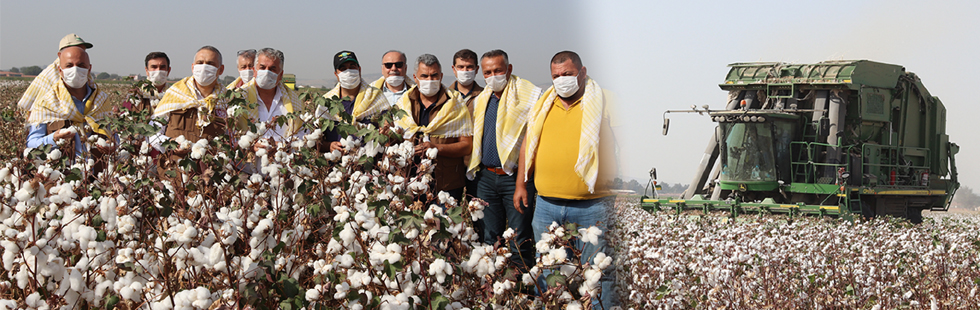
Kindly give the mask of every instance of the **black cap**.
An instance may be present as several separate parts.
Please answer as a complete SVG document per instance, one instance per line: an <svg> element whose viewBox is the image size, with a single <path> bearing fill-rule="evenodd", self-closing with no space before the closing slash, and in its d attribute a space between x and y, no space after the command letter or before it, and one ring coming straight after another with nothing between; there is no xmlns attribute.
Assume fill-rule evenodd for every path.
<svg viewBox="0 0 980 310"><path fill-rule="evenodd" d="M337 53L334 57L333 64L336 71L344 62L352 61L359 65L356 56L353 52L349 51L342 51Z"/></svg>

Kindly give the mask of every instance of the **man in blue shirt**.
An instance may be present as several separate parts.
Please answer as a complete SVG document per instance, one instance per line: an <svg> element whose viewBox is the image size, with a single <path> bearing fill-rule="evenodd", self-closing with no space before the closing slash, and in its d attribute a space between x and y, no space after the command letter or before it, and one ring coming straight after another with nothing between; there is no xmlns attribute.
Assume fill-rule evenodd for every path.
<svg viewBox="0 0 980 310"><path fill-rule="evenodd" d="M86 49L93 45L70 33L59 43L58 62L58 79L49 84L41 81L31 86L37 89L27 122L31 126L27 141L27 147L38 147L45 144L56 145L58 140L65 140L75 151L67 155L79 156L87 152L81 138L89 133L97 133L105 136L106 132L99 127L95 122L111 113L111 107L106 101L107 95L99 91L96 84L90 80L91 64Z"/></svg>

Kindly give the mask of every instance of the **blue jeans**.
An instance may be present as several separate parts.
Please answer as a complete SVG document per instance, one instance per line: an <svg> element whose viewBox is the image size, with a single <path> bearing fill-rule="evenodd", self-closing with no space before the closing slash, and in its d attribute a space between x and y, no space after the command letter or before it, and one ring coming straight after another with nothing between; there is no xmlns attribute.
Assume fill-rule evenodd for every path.
<svg viewBox="0 0 980 310"><path fill-rule="evenodd" d="M560 225L575 223L581 228L596 226L603 231L603 235L599 236L598 244L586 243L577 238L573 240L573 246L578 249L582 249L580 263L593 263L593 259L599 251L615 259L612 246L608 242L607 236L608 228L614 224L612 214L615 201L615 196L586 200L572 200L542 197L538 195L536 201L535 211L532 223L535 239L539 240L542 233L547 232L552 222L556 222ZM615 285L616 277L614 265L610 264L603 272L599 282L601 290L601 299L593 299L593 309L609 309L620 304ZM544 279L550 272L546 269L540 277L538 283L543 292L548 289Z"/></svg>
<svg viewBox="0 0 980 310"><path fill-rule="evenodd" d="M512 254L510 261L524 270L534 265L534 240L531 225L532 216L534 212L533 198L535 192L533 184L529 181L526 185L530 206L525 206L522 214L513 207L513 197L516 186L516 175L499 175L486 169L482 169L477 174L477 197L486 201L489 205L484 208L483 226L484 230L484 241L488 244L494 244L508 227L515 230L515 241L508 245Z"/></svg>

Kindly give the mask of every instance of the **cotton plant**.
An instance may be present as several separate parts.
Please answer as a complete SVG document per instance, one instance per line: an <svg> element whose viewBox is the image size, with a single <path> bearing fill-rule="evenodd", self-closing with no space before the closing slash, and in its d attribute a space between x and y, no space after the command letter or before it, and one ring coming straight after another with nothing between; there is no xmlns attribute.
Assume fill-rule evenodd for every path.
<svg viewBox="0 0 980 310"><path fill-rule="evenodd" d="M429 188L437 154L433 149L415 159L413 142L402 140L400 131L390 125L400 111L378 115L371 124L354 123L348 115L338 120L314 117L306 110L282 117L274 122L234 127L235 121L228 119L231 135L193 141L180 137L164 143L162 156L184 155L160 169L145 138L157 132L147 111L125 111L100 123L116 139L85 139L87 144L115 146L114 152L101 159L108 163L100 174L93 174L94 158L71 160L60 149L48 146L24 151L25 157L0 164L0 304L6 307L42 309L46 308L113 307L160 309L206 309L216 307L249 307L331 309L483 308L492 305L520 308L559 304L558 299L534 303L519 291L531 288L522 279L539 276L523 274L508 263L508 248L478 243L472 222L482 218L485 203L471 199L460 200ZM302 121L306 135L270 144L261 137L268 126L285 124L289 119ZM320 137L329 130L341 132L343 149L320 153L317 149ZM239 93L226 91L232 118L247 111ZM306 95L307 105L325 105L338 112L339 101ZM566 290L559 294L562 302L579 293ZM254 148L255 143L265 143L268 148Z"/></svg>

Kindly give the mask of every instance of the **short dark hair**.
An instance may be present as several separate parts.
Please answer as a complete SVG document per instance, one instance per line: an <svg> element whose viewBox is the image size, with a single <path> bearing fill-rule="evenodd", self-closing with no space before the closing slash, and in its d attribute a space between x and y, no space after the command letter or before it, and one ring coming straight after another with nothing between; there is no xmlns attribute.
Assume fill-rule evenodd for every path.
<svg viewBox="0 0 980 310"><path fill-rule="evenodd" d="M581 59L578 54L572 51L562 51L555 54L551 60L551 64L560 64L570 60L572 61L574 65L580 68L583 66Z"/></svg>
<svg viewBox="0 0 980 310"><path fill-rule="evenodd" d="M222 56L220 52L216 47L208 45L202 47L196 52L200 52L202 50L208 50L217 54L219 58L219 62L218 60L219 65L222 64L223 64L223 60Z"/></svg>
<svg viewBox="0 0 980 310"><path fill-rule="evenodd" d="M462 49L455 53L453 57L452 65L455 66L457 59L462 60L467 60L471 61L475 63L477 62L477 54L473 51L469 49Z"/></svg>
<svg viewBox="0 0 980 310"><path fill-rule="evenodd" d="M481 62L483 61L482 60L489 57L493 57L502 56L504 59L506 64L509 64L509 59L507 53L502 50L498 49L494 49L483 54L481 58Z"/></svg>
<svg viewBox="0 0 980 310"><path fill-rule="evenodd" d="M144 64L145 67L148 67L148 61L154 59L159 58L163 58L165 59L167 63L167 67L169 68L171 64L170 60L166 53L162 52L151 52L145 57Z"/></svg>

